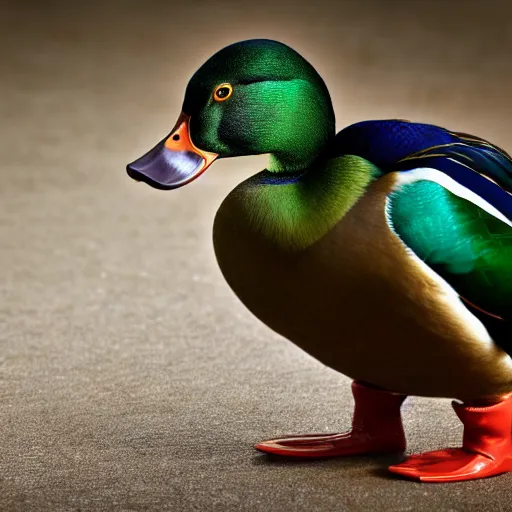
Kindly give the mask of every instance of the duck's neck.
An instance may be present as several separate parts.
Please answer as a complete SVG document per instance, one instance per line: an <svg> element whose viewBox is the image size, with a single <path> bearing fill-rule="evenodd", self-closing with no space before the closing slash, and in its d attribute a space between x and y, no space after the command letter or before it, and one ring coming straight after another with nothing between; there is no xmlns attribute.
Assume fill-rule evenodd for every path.
<svg viewBox="0 0 512 512"><path fill-rule="evenodd" d="M368 185L379 173L378 169L369 162L359 157L347 155L320 162L316 162L302 172L276 172L264 171L254 176L237 187L235 194L241 199L240 204L245 218L253 229L262 235L269 241L282 249L295 251L304 249L323 237L347 212L364 193Z"/></svg>

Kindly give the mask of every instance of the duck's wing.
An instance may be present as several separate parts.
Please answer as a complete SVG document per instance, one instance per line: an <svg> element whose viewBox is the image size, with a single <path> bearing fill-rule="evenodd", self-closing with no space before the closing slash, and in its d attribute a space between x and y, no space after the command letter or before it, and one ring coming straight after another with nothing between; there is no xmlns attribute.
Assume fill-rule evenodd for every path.
<svg viewBox="0 0 512 512"><path fill-rule="evenodd" d="M487 141L471 135L449 131L436 126L397 120L367 121L350 126L339 133L330 149L332 155L355 154L372 162L385 173L395 173L395 188L388 198L387 213L390 226L411 252L411 257L418 257L432 270L454 288L470 311L483 322L495 341L512 355L512 159L505 151Z"/></svg>
<svg viewBox="0 0 512 512"><path fill-rule="evenodd" d="M419 168L396 173L395 186L387 201L387 217L390 227L410 250L413 257L417 257L454 288L469 309L484 323L494 340L510 353L512 352L512 222L491 204L444 173L434 168Z"/></svg>

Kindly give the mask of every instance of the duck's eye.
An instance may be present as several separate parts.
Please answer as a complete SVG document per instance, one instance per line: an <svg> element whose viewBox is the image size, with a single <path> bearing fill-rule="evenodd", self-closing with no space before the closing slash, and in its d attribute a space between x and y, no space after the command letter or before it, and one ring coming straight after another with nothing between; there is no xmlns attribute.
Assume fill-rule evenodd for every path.
<svg viewBox="0 0 512 512"><path fill-rule="evenodd" d="M220 85L215 89L213 97L215 101L221 102L226 100L231 96L233 91L233 87L229 84L225 83Z"/></svg>

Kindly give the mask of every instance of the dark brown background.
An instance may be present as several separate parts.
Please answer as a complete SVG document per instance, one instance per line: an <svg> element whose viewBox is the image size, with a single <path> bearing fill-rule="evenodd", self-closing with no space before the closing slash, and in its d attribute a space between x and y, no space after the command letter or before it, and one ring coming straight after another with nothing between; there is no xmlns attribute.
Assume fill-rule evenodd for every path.
<svg viewBox="0 0 512 512"><path fill-rule="evenodd" d="M200 181L173 193L162 193L127 180L123 167L166 134L178 116L187 79L212 52L237 40L255 37L276 38L294 47L315 65L330 87L340 128L363 118L399 117L431 122L484 136L510 151L512 115L511 69L512 29L510 1L320 1L304 3L276 1L94 1L76 2L3 2L0 11L0 107L2 112L0 146L0 297L0 510L61 511L131 510L214 511L322 510L507 511L512 501L512 475L462 484L429 486L388 478L383 469L392 459L359 458L311 463L274 463L252 452L252 442L281 433L339 429L349 424L352 406L348 380L325 368L249 316L224 283L214 261L210 238L212 219L218 204L235 183L266 165L264 156L219 162ZM446 400L413 399L404 407L410 452L459 443L460 428Z"/></svg>

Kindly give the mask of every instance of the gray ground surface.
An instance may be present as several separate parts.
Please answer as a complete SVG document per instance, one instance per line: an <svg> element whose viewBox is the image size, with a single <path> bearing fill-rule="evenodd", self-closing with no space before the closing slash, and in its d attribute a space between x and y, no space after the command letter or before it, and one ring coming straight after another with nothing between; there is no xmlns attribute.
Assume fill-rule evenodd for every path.
<svg viewBox="0 0 512 512"><path fill-rule="evenodd" d="M464 2L464 17L457 8L447 13L444 2L408 3L351 2L331 13L327 2L291 7L292 3L181 3L120 1L103 3L4 3L0 18L2 135L0 139L0 511L363 511L372 510L421 511L512 510L512 475L463 484L422 485L387 477L384 469L393 459L357 458L308 463L275 462L255 453L250 446L257 440L285 433L338 430L349 425L352 407L349 380L330 371L253 319L232 295L215 265L210 238L212 219L221 200L238 181L266 165L261 157L218 163L201 180L176 192L162 193L128 180L123 167L162 137L174 124L188 77L211 52L234 40L260 36L278 38L293 45L315 63L331 88L340 127L361 118L402 117L429 121L476 133L511 149L510 50L512 41L503 2ZM447 400L412 399L404 408L410 452L458 444L461 430Z"/></svg>

